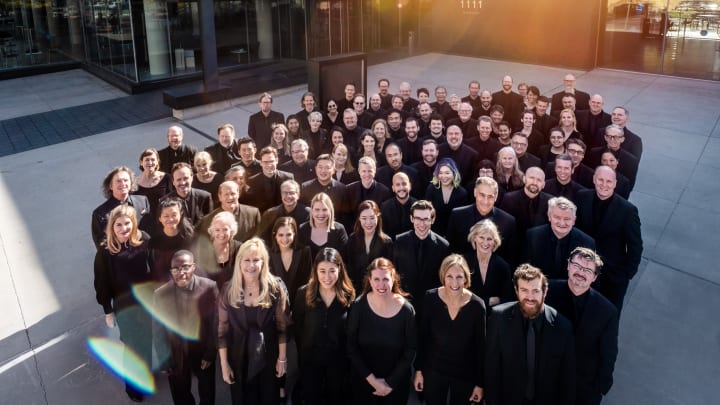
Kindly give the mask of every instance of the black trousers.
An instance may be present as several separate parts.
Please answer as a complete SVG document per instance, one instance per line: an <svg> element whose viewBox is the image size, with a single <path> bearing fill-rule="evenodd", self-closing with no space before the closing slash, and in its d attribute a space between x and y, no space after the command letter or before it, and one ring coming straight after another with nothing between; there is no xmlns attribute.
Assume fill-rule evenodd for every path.
<svg viewBox="0 0 720 405"><path fill-rule="evenodd" d="M324 365L309 361L301 368L300 396L304 404L331 405L337 404L340 405L348 403L349 393L346 389L347 382L346 377L346 371L349 365L345 362Z"/></svg>
<svg viewBox="0 0 720 405"><path fill-rule="evenodd" d="M199 405L214 405L215 401L215 383L216 367L214 362L206 369L201 369L201 356L189 356L183 363L187 366L182 369L174 369L168 374L168 379L173 401L175 405L196 405L195 399L191 391L193 374L198 378Z"/></svg>
<svg viewBox="0 0 720 405"><path fill-rule="evenodd" d="M242 381L237 378L235 383L230 385L232 405L275 405L279 404L279 384L275 374L275 362L267 362L271 364L267 366L257 375L250 380ZM235 376L242 375L234 369Z"/></svg>
<svg viewBox="0 0 720 405"><path fill-rule="evenodd" d="M431 369L423 370L424 386L423 394L427 405L468 405L474 387L474 383L470 382L448 377L435 372Z"/></svg>

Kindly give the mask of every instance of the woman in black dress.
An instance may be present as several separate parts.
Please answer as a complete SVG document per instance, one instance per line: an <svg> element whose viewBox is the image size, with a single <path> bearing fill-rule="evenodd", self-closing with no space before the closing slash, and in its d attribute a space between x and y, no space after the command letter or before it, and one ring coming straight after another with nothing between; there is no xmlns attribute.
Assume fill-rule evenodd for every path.
<svg viewBox="0 0 720 405"><path fill-rule="evenodd" d="M354 287L359 291L362 287L362 282L368 265L375 259L379 257L392 257L392 239L382 231L382 219L380 209L375 201L367 200L360 203L358 207L358 217L354 226L354 232L349 238L347 246L347 257L353 259L348 261L348 271Z"/></svg>
<svg viewBox="0 0 720 405"><path fill-rule="evenodd" d="M218 306L218 348L223 380L230 385L232 405L251 404L278 404L280 400L278 378L285 375L287 363L286 351L287 305L287 292L282 280L272 275L268 265L269 257L264 242L258 238L251 238L240 246L238 251L233 275L220 294Z"/></svg>
<svg viewBox="0 0 720 405"><path fill-rule="evenodd" d="M523 173L520 169L516 154L512 147L507 146L502 148L498 152L497 157L495 178L498 184L498 196L495 205L499 206L505 193L517 190L522 189L524 185L523 178Z"/></svg>
<svg viewBox="0 0 720 405"><path fill-rule="evenodd" d="M150 241L151 257L151 277L154 281L163 282L169 281L170 277L169 271L172 257L176 251L184 249L189 250L193 243L193 229L191 225L184 215L181 202L177 199L170 198L161 202L159 206L158 220L161 226L160 229Z"/></svg>
<svg viewBox="0 0 720 405"><path fill-rule="evenodd" d="M391 261L384 258L377 258L369 265L364 281L363 294L354 303L347 322L347 350L353 367L353 403L358 405L377 404L406 404L409 396L409 387L410 367L416 351L416 326L414 309L404 296L408 295L401 288L399 275Z"/></svg>
<svg viewBox="0 0 720 405"><path fill-rule="evenodd" d="M331 155L335 162L335 169L334 178L343 184L348 185L359 180L359 175L352 163L353 157L345 144L339 143L333 147Z"/></svg>
<svg viewBox="0 0 720 405"><path fill-rule="evenodd" d="M442 286L428 291L424 298L424 304L419 327L419 345L415 365L414 385L417 392L423 392L427 405L463 405L469 402L478 403L483 398L484 376L485 326L486 312L483 300L467 289L471 286L471 274L465 259L458 254L451 254L442 261L439 273Z"/></svg>
<svg viewBox="0 0 720 405"><path fill-rule="evenodd" d="M132 290L150 282L149 259L150 255L149 244L150 238L148 234L139 230L135 208L128 205L119 205L110 212L106 229L106 239L97 251L94 263L94 285L97 302L104 308L106 326L113 328L117 322L120 327L120 337L126 346L123 358L126 365L136 363L129 351L133 352L143 361L146 368L151 370L152 352L152 319L150 315L138 301ZM130 399L139 403L146 392L134 382L128 379L125 383L125 390Z"/></svg>
<svg viewBox="0 0 720 405"><path fill-rule="evenodd" d="M436 217L431 230L441 235L445 235L447 230L447 225L451 212L454 208L466 205L468 202L468 194L464 187L461 186L461 176L454 161L449 158L443 158L437 164L434 170L431 182L427 187L425 193L425 199L431 202L436 211Z"/></svg>
<svg viewBox="0 0 720 405"><path fill-rule="evenodd" d="M214 163L212 156L207 152L201 151L196 153L193 162L196 173L191 187L206 191L212 195L214 206L219 206L218 188L221 183L225 181L223 174L213 171L212 167Z"/></svg>
<svg viewBox="0 0 720 405"><path fill-rule="evenodd" d="M344 254L348 240L348 236L344 226L335 221L333 202L327 194L323 193L318 193L312 199L310 203L310 220L300 225L298 232L298 238L302 245L311 247L311 257L316 256L319 251L325 247L331 247Z"/></svg>
<svg viewBox="0 0 720 405"><path fill-rule="evenodd" d="M150 213L157 213L160 198L169 193L173 190L172 179L171 174L160 171L160 161L158 152L153 147L145 150L141 153L139 161L141 174L136 177L137 189L133 194L146 196L150 204ZM155 229L150 233L154 234Z"/></svg>
<svg viewBox="0 0 720 405"><path fill-rule="evenodd" d="M539 156L541 159L542 168L545 169L549 163L554 162L557 155L566 153L566 149L564 141L564 135L562 129L558 127L554 127L550 130L549 139L549 144L540 147Z"/></svg>
<svg viewBox="0 0 720 405"><path fill-rule="evenodd" d="M476 253L466 253L465 258L472 274L471 291L483 300L487 309L500 303L513 300L512 274L508 263L501 257L493 253L501 246L501 239L496 226L489 218L478 222L469 229L468 240Z"/></svg>
<svg viewBox="0 0 720 405"><path fill-rule="evenodd" d="M293 315L298 346L301 376L300 389L298 397L301 404L340 405L348 403L347 377L349 366L349 360L346 353L346 319L351 304L355 298L355 291L349 278L339 252L332 248L323 248L315 259L309 282L297 290Z"/></svg>
<svg viewBox="0 0 720 405"><path fill-rule="evenodd" d="M280 123L272 124L272 131L270 143L270 146L274 147L277 151L278 157L278 165L279 165L291 160L290 140L289 131L285 125Z"/></svg>
<svg viewBox="0 0 720 405"><path fill-rule="evenodd" d="M290 292L294 292L301 286L307 283L310 275L311 259L311 252L309 246L303 246L299 243L297 235L297 225L295 221L292 217L280 217L275 222L272 231L272 246L270 254L270 269L272 274L282 279ZM290 298L291 310L293 306L294 295L291 294Z"/></svg>

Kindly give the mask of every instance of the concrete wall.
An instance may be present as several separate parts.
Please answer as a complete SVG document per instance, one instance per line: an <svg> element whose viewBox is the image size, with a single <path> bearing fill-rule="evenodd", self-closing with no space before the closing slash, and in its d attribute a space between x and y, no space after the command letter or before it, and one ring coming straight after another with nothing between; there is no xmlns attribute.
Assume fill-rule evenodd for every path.
<svg viewBox="0 0 720 405"><path fill-rule="evenodd" d="M429 14L421 17L428 20L431 33L421 32L423 48L434 51L528 63L579 68L590 68L595 66L595 58L598 41L599 29L604 21L602 10L606 10L607 0L552 0L548 1L530 0L447 0L434 3Z"/></svg>

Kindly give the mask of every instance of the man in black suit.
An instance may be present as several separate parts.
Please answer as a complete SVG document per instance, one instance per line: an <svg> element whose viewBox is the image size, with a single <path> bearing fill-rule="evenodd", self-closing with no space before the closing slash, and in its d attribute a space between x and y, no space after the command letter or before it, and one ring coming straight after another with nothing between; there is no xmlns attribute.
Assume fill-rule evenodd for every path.
<svg viewBox="0 0 720 405"><path fill-rule="evenodd" d="M240 159L230 167L241 166L245 169L245 175L247 179L261 172L262 168L259 161L256 157L257 148L254 139L247 137L243 137L236 142L238 153Z"/></svg>
<svg viewBox="0 0 720 405"><path fill-rule="evenodd" d="M599 405L603 396L607 394L612 386L614 366L618 352L618 314L616 308L598 292L591 288L591 284L596 280L602 266L602 259L591 249L579 247L571 252L567 265L567 280L551 280L546 302L556 308L559 313L567 317L573 325L575 341L577 372L577 398L575 403L579 405Z"/></svg>
<svg viewBox="0 0 720 405"><path fill-rule="evenodd" d="M438 275L438 270L443 259L450 253L447 240L430 229L435 219L435 209L429 201L420 200L411 205L410 218L414 229L397 235L393 247L393 257L392 261L396 264L403 288L411 295L411 300L417 311L420 312L424 294L427 290L441 285Z"/></svg>
<svg viewBox="0 0 720 405"><path fill-rule="evenodd" d="M256 207L239 203L239 197L240 195L238 183L231 181L224 181L218 188L218 194L220 202L220 206L204 217L197 225L195 231L195 235L199 235L206 236L214 217L223 211L232 213L237 221L237 231L233 239L243 242L256 235L261 218L260 212Z"/></svg>
<svg viewBox="0 0 720 405"><path fill-rule="evenodd" d="M515 124L517 126L520 121L520 116L524 108L524 98L519 94L512 91L513 84L513 80L511 76L507 75L502 78L502 89L499 91L492 94L493 104L502 106L504 110L504 120Z"/></svg>
<svg viewBox="0 0 720 405"><path fill-rule="evenodd" d="M547 113L548 108L550 101L546 96L539 96L534 110L535 116L535 121L532 127L544 135L546 144L549 143L550 130L558 125L558 120Z"/></svg>
<svg viewBox="0 0 720 405"><path fill-rule="evenodd" d="M631 191L634 187L639 167L639 159L625 149L622 149L622 144L625 142L626 138L623 128L615 124L611 124L605 128L604 140L607 146L599 146L590 150L587 160L590 167L596 167L600 165L602 155L606 148L614 152L614 154L618 161L617 172L623 175L629 180L630 189Z"/></svg>
<svg viewBox="0 0 720 405"><path fill-rule="evenodd" d="M462 132L464 137L470 139L474 138L478 135L477 130L478 121L472 117L472 106L468 103L464 102L460 104L458 111L458 118L451 119L446 122L446 128L454 125L459 127Z"/></svg>
<svg viewBox="0 0 720 405"><path fill-rule="evenodd" d="M494 306L488 321L485 363L485 397L487 405L574 405L576 389L576 365L573 330L571 323L554 309L544 303L548 287L547 279L540 270L528 264L522 264L515 272L513 278L518 301Z"/></svg>
<svg viewBox="0 0 720 405"><path fill-rule="evenodd" d="M294 139L290 145L291 153L291 160L284 163L279 166L281 170L292 174L294 179L300 184L315 177L314 171L315 161L311 159L308 159L309 153L309 144L303 139Z"/></svg>
<svg viewBox="0 0 720 405"><path fill-rule="evenodd" d="M175 125L168 128L167 134L168 146L158 151L158 155L160 160L160 170L167 173L171 170L174 164L180 162L185 162L191 165L194 165L194 156L197 151L195 147L183 143L183 129L179 126Z"/></svg>
<svg viewBox="0 0 720 405"><path fill-rule="evenodd" d="M402 152L402 160L404 164L411 165L422 160L422 140L419 136L420 127L419 120L414 117L408 117L405 122L405 130L406 136L403 138L395 141Z"/></svg>
<svg viewBox="0 0 720 405"><path fill-rule="evenodd" d="M213 202L211 194L203 190L192 188L193 178L193 173L190 165L186 163L176 163L172 170L173 185L175 190L160 198L160 202L172 198L180 200L182 204L185 217L194 225L198 224L201 220L213 210Z"/></svg>
<svg viewBox="0 0 720 405"><path fill-rule="evenodd" d="M309 214L310 210L308 206L299 202L300 194L300 185L294 180L285 180L280 187L282 203L265 211L262 215L257 235L265 240L268 246L272 246L272 229L276 220L281 217L289 216L295 219L297 225L309 220Z"/></svg>
<svg viewBox="0 0 720 405"><path fill-rule="evenodd" d="M139 228L144 231L152 234L155 224L155 219L151 211L148 199L142 195L134 195L130 193L137 189L134 172L128 167L123 166L115 168L108 173L104 179L102 184L103 194L106 199L106 201L95 209L92 214L91 223L91 235L96 248L100 248L101 244L106 238L106 229L110 212L116 207L122 204L126 204L135 208Z"/></svg>
<svg viewBox="0 0 720 405"><path fill-rule="evenodd" d="M471 245L467 240L467 236L471 227L478 222L484 219L491 219L500 233L502 244L497 253L510 263L517 263L516 250L516 221L511 215L499 208L494 206L498 195L498 185L494 179L487 177L478 177L475 183L474 192L475 204L456 208L452 210L448 223L448 229L445 234L450 243L453 252L461 254L469 253L473 250Z"/></svg>
<svg viewBox="0 0 720 405"><path fill-rule="evenodd" d="M368 200L374 201L379 207L383 202L392 197L392 193L389 188L375 180L376 168L376 163L371 157L363 156L358 163L358 172L360 179L346 186L346 193L349 206L352 213L352 217L356 218L358 213L356 211L361 202Z"/></svg>
<svg viewBox="0 0 720 405"><path fill-rule="evenodd" d="M410 83L406 82L402 82L399 87L398 95L401 97L403 104L401 109L406 112L412 114L416 108L419 104L418 100L411 97L411 87Z"/></svg>
<svg viewBox="0 0 720 405"><path fill-rule="evenodd" d="M567 154L563 153L555 156L554 169L555 176L549 180L546 181L543 191L553 196L559 197L561 196L575 202L577 194L580 190L587 189L572 179L572 175L573 165L571 156Z"/></svg>
<svg viewBox="0 0 720 405"><path fill-rule="evenodd" d="M477 127L478 136L473 138L463 137L465 144L474 150L478 153L477 162L486 159L495 162L497 153L502 147L496 138L492 138L492 119L488 116L482 116L478 118Z"/></svg>
<svg viewBox="0 0 720 405"><path fill-rule="evenodd" d="M563 93L561 100L561 108L556 110L552 108L551 115L559 120L560 114L563 110L571 110L574 114L576 110L576 105L577 101L574 94L570 93Z"/></svg>
<svg viewBox="0 0 720 405"><path fill-rule="evenodd" d="M349 214L349 208L347 203L346 186L334 178L335 168L335 163L333 158L328 154L321 154L316 159L315 172L316 178L301 184L301 194L300 201L309 206L312 199L317 193L323 192L329 195L333 202L336 221L340 222L344 225L348 225L352 224L352 219Z"/></svg>
<svg viewBox="0 0 720 405"><path fill-rule="evenodd" d="M394 240L397 235L412 229L411 216L410 212L412 205L418 200L410 195L411 189L411 182L406 173L398 172L392 177L392 190L395 196L382 203L381 208L381 212L383 220L383 231Z"/></svg>
<svg viewBox="0 0 720 405"><path fill-rule="evenodd" d="M524 260L541 269L549 279L566 278L568 273L564 269L565 260L576 247L583 247L595 250L595 241L589 236L580 230L574 227L576 219L577 207L569 200L563 197L554 197L549 200L547 213L549 224L542 225L528 229L526 236L526 242L524 252Z"/></svg>
<svg viewBox="0 0 720 405"><path fill-rule="evenodd" d="M420 187L427 186L433 178L433 174L436 166L439 153L439 146L435 139L430 137L422 140L422 160L412 164L411 167L417 171L417 176L416 180Z"/></svg>
<svg viewBox="0 0 720 405"><path fill-rule="evenodd" d="M597 290L616 306L620 315L622 309L624 297L631 279L637 273L643 249L640 221L637 208L630 202L615 194L616 180L615 172L609 166L599 166L595 171L594 180L595 190L589 190L581 191L578 196L578 227L594 238L597 245L597 251L603 257L605 264L605 269L598 279Z"/></svg>
<svg viewBox="0 0 720 405"><path fill-rule="evenodd" d="M572 74L568 74L564 76L563 83L563 90L552 95L551 111L554 112L562 109L562 99L563 95L568 93L574 95L576 102L576 110L585 110L589 109L589 103L590 97L588 93L576 89L576 77Z"/></svg>
<svg viewBox="0 0 720 405"><path fill-rule="evenodd" d="M617 106L613 108L611 116L611 123L617 125L623 129L625 140L622 144L622 148L628 151L639 160L641 160L643 149L642 139L636 134L627 128L627 124L629 117L629 110L626 108L621 106ZM600 129L596 135L601 147L604 143L603 137L605 133L604 129Z"/></svg>
<svg viewBox="0 0 720 405"><path fill-rule="evenodd" d="M587 150L586 144L582 140L575 138L569 138L566 142L566 148L567 154L571 157L572 165L572 171L571 178L585 188L593 188L593 169L584 164L583 160L586 154ZM546 171L546 176L551 176L555 171L555 162L551 162L547 164Z"/></svg>
<svg viewBox="0 0 720 405"><path fill-rule="evenodd" d="M203 149L210 154L213 160L213 170L220 173L224 173L234 164L240 161L237 151L238 147L235 140L235 130L233 124L226 123L219 126L217 130L218 136L218 142Z"/></svg>
<svg viewBox="0 0 720 405"><path fill-rule="evenodd" d="M280 186L284 181L293 179L293 174L286 172L277 169L278 157L277 150L271 146L266 146L260 152L260 161L262 168L262 172L250 177L248 181L249 190L253 204L256 207L262 212L273 206L281 203L281 197Z"/></svg>
<svg viewBox="0 0 720 405"><path fill-rule="evenodd" d="M447 142L439 146L439 159L446 158L451 158L455 162L462 179L471 178L475 172L475 165L478 160L478 153L470 147L463 143L464 135L461 129L455 125L451 125L447 128L446 135Z"/></svg>
<svg viewBox="0 0 720 405"><path fill-rule="evenodd" d="M611 124L611 115L603 111L604 100L600 95L596 94L589 99L589 110L581 110L576 112L576 125L577 129L583 136L590 149L598 146L602 146L602 139L597 139L596 135L599 130Z"/></svg>
<svg viewBox="0 0 720 405"><path fill-rule="evenodd" d="M260 111L250 116L248 124L248 136L253 139L258 147L261 148L270 145L272 133L272 126L277 123L284 124L285 119L283 114L272 110L272 96L268 93L263 93L258 100Z"/></svg>
<svg viewBox="0 0 720 405"><path fill-rule="evenodd" d="M542 192L545 182L545 176L543 171L537 167L529 167L523 176L523 189L509 192L505 194L500 207L515 218L516 224L516 231L518 246L524 246L525 234L529 228L547 223L548 200L552 197L549 194Z"/></svg>
<svg viewBox="0 0 720 405"><path fill-rule="evenodd" d="M529 167L536 167L540 168L542 163L540 158L528 152L529 142L528 136L521 132L515 132L511 138L511 146L515 152L521 171L525 172Z"/></svg>
<svg viewBox="0 0 720 405"><path fill-rule="evenodd" d="M387 164L378 168L376 175L376 180L388 188L391 188L393 176L400 171L406 173L411 180L412 184L412 193L417 196L424 193L424 188L421 192L419 189L417 171L409 165L403 163L403 156L402 151L395 142L392 142L386 146L384 152Z"/></svg>

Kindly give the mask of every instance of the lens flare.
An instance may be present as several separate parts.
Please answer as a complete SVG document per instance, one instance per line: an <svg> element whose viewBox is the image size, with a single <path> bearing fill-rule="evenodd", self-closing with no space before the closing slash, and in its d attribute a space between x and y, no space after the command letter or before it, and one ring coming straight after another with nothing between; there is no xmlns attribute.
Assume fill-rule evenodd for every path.
<svg viewBox="0 0 720 405"><path fill-rule="evenodd" d="M201 317L197 307L186 309L182 313L178 313L178 308L171 302L166 303L154 302L153 293L160 286L156 283L146 283L133 286L132 291L136 299L155 320L185 339L195 341L199 340L201 321Z"/></svg>
<svg viewBox="0 0 720 405"><path fill-rule="evenodd" d="M148 395L153 394L156 390L154 378L144 361L134 352L119 341L109 339L101 337L90 337L87 342L89 350L95 355L97 359L116 375L138 390Z"/></svg>

